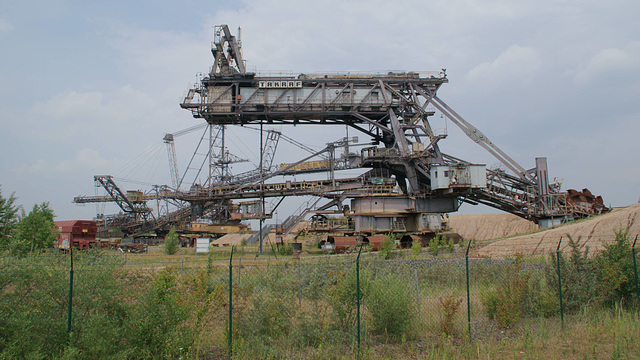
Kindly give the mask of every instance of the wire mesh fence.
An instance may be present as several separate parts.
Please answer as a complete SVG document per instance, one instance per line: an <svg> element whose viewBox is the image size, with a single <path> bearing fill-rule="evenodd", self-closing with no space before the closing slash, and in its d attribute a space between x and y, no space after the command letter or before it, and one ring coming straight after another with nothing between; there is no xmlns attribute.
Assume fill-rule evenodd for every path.
<svg viewBox="0 0 640 360"><path fill-rule="evenodd" d="M123 254L112 251L90 251L63 254L51 251L15 254L7 250L0 252L0 310L3 321L0 329L8 340L0 344L0 354L27 357L32 352L48 354L80 349L84 355L113 356L135 352L143 357L199 356L253 358L299 356L307 349L317 349L331 344L347 353L382 344L449 337L475 341L491 337L497 330L509 328L525 317L547 317L562 322L565 313L578 312L587 307L615 305L637 309L640 298L634 237L627 234L624 242L618 238L604 239L604 250L597 254L589 253L572 239L558 239L558 251L544 256L524 257L517 255L507 259L476 258L465 244L441 247L437 254L427 248L392 251L388 254L359 249L343 254L295 258L274 254L260 256L228 250L196 255ZM35 332L39 336L23 336Z"/></svg>

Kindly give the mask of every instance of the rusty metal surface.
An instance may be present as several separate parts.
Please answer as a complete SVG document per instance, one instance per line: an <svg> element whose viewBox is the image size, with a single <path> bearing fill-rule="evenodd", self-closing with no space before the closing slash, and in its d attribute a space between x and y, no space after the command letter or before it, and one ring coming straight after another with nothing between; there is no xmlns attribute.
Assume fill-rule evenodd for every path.
<svg viewBox="0 0 640 360"><path fill-rule="evenodd" d="M585 217L602 214L610 211L610 209L604 205L603 200L601 196L595 196L585 187L581 192L574 189L570 189L567 191L566 200L567 204L571 207L576 217Z"/></svg>
<svg viewBox="0 0 640 360"><path fill-rule="evenodd" d="M351 236L328 236L326 242L333 245L333 251L336 253L342 253L354 249L357 245L357 241L355 237Z"/></svg>
<svg viewBox="0 0 640 360"><path fill-rule="evenodd" d="M382 242L384 241L385 235L371 235L373 236L368 236L364 238L364 242L369 244L371 246L372 250L380 250L382 246Z"/></svg>

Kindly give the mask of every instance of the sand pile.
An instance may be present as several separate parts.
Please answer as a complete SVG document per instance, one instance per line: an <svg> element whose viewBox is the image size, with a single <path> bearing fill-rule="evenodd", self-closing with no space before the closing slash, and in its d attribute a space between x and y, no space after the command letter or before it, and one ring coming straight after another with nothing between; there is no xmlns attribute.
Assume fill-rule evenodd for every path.
<svg viewBox="0 0 640 360"><path fill-rule="evenodd" d="M449 225L453 231L459 234L465 239L485 240L503 238L526 233L530 233L538 228L536 224L512 214L505 213L499 214L484 214L462 215L450 215L449 220Z"/></svg>
<svg viewBox="0 0 640 360"><path fill-rule="evenodd" d="M220 238L213 240L211 245L218 246L238 246L242 245L243 241L247 240L255 233L232 233L221 236ZM293 230L286 236L284 238L285 243L290 243L295 241L295 237L298 233L298 232L303 230L310 225L306 222L301 222L295 226ZM263 244L273 244L275 247L276 241L276 236L275 231L272 230L270 233L265 236L263 240ZM257 243L253 244L254 245L258 244Z"/></svg>
<svg viewBox="0 0 640 360"><path fill-rule="evenodd" d="M244 240L248 239L252 235L245 233L232 233L221 236L223 237L218 238L210 243L214 246L240 246Z"/></svg>
<svg viewBox="0 0 640 360"><path fill-rule="evenodd" d="M582 249L590 248L590 252L596 252L602 249L602 244L614 241L616 230L628 231L633 241L636 235L640 233L640 203L624 208L617 208L610 213L564 225L530 234L516 236L494 242L479 249L477 254L481 256L504 257L520 252L526 255L534 255L555 252L561 237L563 238L561 250L568 251L568 236L572 237L574 241L578 241Z"/></svg>

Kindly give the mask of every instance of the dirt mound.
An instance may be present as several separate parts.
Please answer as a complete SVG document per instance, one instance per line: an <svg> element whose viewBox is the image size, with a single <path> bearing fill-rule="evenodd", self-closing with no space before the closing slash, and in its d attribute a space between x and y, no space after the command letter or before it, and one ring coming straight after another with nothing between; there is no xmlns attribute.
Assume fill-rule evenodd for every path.
<svg viewBox="0 0 640 360"><path fill-rule="evenodd" d="M223 236L213 241L211 245L218 246L240 246L244 242L250 238L254 233L230 233ZM289 243L294 242L296 234L310 226L308 222L302 222L297 224L288 235L284 237L284 242ZM270 233L265 236L263 240L263 244L273 244L275 247L276 241L276 235L274 229Z"/></svg>
<svg viewBox="0 0 640 360"><path fill-rule="evenodd" d="M640 203L624 208L618 208L606 214L530 234L521 235L497 241L478 249L477 254L481 256L504 257L513 255L518 252L528 255L542 254L555 252L559 242L562 237L561 250L568 251L568 236L577 241L582 249L590 248L590 252L596 252L602 249L603 243L609 243L615 239L615 231L619 230L628 231L633 240L640 231Z"/></svg>
<svg viewBox="0 0 640 360"><path fill-rule="evenodd" d="M223 236L219 238L214 240L212 243L213 246L229 246L231 245L238 246L242 245L242 242L247 240L252 234L234 233L230 233Z"/></svg>
<svg viewBox="0 0 640 360"><path fill-rule="evenodd" d="M462 215L450 215L449 220L449 225L453 231L459 234L465 239L485 240L503 238L520 234L529 233L538 228L536 224L512 214L506 213L500 214L484 214Z"/></svg>

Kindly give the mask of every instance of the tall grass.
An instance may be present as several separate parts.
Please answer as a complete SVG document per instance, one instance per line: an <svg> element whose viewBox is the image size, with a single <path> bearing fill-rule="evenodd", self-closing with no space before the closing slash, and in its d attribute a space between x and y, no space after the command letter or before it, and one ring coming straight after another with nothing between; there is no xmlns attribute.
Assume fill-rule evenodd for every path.
<svg viewBox="0 0 640 360"><path fill-rule="evenodd" d="M466 276L463 258L407 260L393 258L386 260L375 254L362 254L359 280L355 276L355 254L311 258L300 262L287 258L245 260L233 263L233 354L236 359L437 358L625 358L640 357L638 308L629 297L620 307L620 300L599 302L599 306L578 302L565 318L565 328L561 327L557 297L552 283L553 267L536 259L533 264L522 258L519 262L474 260L470 265L472 342L468 338L466 312ZM151 256L171 260L158 265L140 260L147 256L129 254L126 263L123 255L109 252L92 251L78 254L75 264L71 343L66 344L69 274L69 255L46 253L28 258L0 258L0 359L74 359L144 359L167 358L214 359L227 357L228 315L228 262L215 261L215 256L202 256L196 267L182 268L180 260L185 254ZM492 292L501 302L509 298L501 316L516 314L504 327L490 317L490 305L482 302L483 295ZM359 281L360 287L362 345L359 355L356 346L356 285ZM564 259L568 270L572 261L570 255Z"/></svg>

